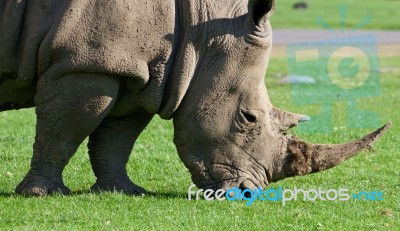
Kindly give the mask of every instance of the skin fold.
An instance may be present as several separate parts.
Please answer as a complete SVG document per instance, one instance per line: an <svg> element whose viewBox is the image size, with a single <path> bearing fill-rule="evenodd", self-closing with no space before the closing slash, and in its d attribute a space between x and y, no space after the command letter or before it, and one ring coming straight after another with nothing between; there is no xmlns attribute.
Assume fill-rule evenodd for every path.
<svg viewBox="0 0 400 231"><path fill-rule="evenodd" d="M97 180L91 189L95 191L120 191L128 194L141 195L146 191L131 181L126 171L126 166L135 141L156 113L165 119L173 119L175 132L174 139L179 156L191 173L193 182L199 187L205 189L226 189L236 186L244 188L266 187L269 183L288 177L321 171L335 166L359 152L367 148L389 128L389 124L357 141L336 145L309 144L287 133L288 129L310 119L306 116L284 111L274 107L269 100L264 79L272 43L272 31L269 21L274 5L273 0L226 0L216 1L206 0L128 1L110 0L5 0L0 5L0 111L23 108L35 107L37 117L36 134L30 170L16 189L17 194L41 196L57 192L66 194L70 191L64 184L62 177L63 169L84 139L89 136L88 146L91 164Z"/></svg>

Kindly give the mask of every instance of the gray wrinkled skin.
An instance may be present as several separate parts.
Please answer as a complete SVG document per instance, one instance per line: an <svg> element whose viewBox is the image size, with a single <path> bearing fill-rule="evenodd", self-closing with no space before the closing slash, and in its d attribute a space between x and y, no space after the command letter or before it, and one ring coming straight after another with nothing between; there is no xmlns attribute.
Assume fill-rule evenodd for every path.
<svg viewBox="0 0 400 231"><path fill-rule="evenodd" d="M308 174L330 168L368 147L389 128L389 124L357 141L338 145L319 145L309 144L285 133L289 129L308 118L302 115L283 111L272 106L267 94L264 79L272 42L272 32L269 20L273 10L273 0L219 0L158 1L112 0L3 0L0 4L0 111L31 107L36 107L37 121L36 134L31 169L16 189L17 193L25 195L47 195L55 192L68 193L69 189L63 184L62 171L83 140L89 136L89 155L97 180L91 190L106 191L115 190L130 194L144 194L144 190L129 179L125 167L136 139L156 113L165 119L173 118L175 130L174 140L180 157L191 173L193 181L200 188L225 189L235 186L244 188L265 187L271 182L292 176Z"/></svg>

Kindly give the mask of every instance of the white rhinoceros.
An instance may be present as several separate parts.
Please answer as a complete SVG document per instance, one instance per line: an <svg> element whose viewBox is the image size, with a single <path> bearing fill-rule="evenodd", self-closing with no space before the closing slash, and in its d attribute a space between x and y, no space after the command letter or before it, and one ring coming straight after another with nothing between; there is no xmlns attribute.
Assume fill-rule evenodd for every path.
<svg viewBox="0 0 400 231"><path fill-rule="evenodd" d="M173 118L175 130L174 140L180 157L189 170L196 186L206 189L228 188L236 186L244 188L266 187L270 183L287 177L317 172L334 166L367 147L388 129L388 125L355 142L337 145L320 145L308 144L284 132L308 117L275 109L271 104L263 81L271 47L272 32L269 20L273 6L273 0L173 0L151 1L129 0L2 0L0 4L0 110L36 107L37 120L36 135L30 171L16 189L17 193L25 195L44 195L55 192L69 193L69 189L63 184L62 171L83 140L89 136L89 150L90 158L97 180L92 190L116 190L131 194L143 194L144 190L130 181L125 168L135 140L156 113L165 119Z"/></svg>

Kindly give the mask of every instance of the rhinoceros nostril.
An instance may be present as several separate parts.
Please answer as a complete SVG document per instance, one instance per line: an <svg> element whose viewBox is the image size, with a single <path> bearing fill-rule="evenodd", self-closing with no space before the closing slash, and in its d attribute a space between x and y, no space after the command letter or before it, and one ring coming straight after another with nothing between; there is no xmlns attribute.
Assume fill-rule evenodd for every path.
<svg viewBox="0 0 400 231"><path fill-rule="evenodd" d="M240 191L242 195L241 196L245 198L252 198L252 196L253 196L251 192L252 190L248 188L241 185L242 186L239 186Z"/></svg>
<svg viewBox="0 0 400 231"><path fill-rule="evenodd" d="M242 115L243 115L247 122L252 123L258 122L257 121L257 117L249 112L242 110L241 111Z"/></svg>

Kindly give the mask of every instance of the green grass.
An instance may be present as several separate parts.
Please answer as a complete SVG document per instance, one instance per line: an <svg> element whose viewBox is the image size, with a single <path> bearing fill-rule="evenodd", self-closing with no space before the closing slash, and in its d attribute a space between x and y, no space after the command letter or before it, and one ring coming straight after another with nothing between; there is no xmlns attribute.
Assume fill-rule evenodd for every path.
<svg viewBox="0 0 400 231"><path fill-rule="evenodd" d="M110 193L100 194L90 194L87 189L96 181L91 170L85 144L79 149L64 172L65 183L73 190L72 196L53 196L42 198L25 198L14 195L13 190L28 170L34 133L35 118L33 109L28 110L1 112L0 120L0 230L138 230L159 229L172 230L177 229L204 230L208 229L223 230L229 229L272 230L358 230L397 230L400 225L400 207L399 198L400 185L399 124L400 74L398 68L396 72L382 74L382 96L362 101L362 106L379 114L383 122L392 121L395 125L375 146L375 152L364 152L339 166L321 173L301 177L291 178L271 184L271 187L292 188L296 187L308 189L315 188L332 189L347 188L352 192L381 190L384 194L384 201L367 201L330 202L324 201L311 202L295 201L283 206L279 203L257 201L248 208L244 202L230 202L187 201L186 196L187 188L191 184L190 175L179 159L172 142L172 123L155 118L139 139L128 165L129 173L136 183L146 188L152 194L142 198ZM278 73L286 73L286 60L272 59L267 80L270 97L275 105L288 110L307 113L314 109L306 107L301 108L291 105L289 86L277 84L271 74ZM329 135L313 134L298 134L297 130L292 131L308 141L337 143L361 137L372 129L342 129ZM380 61L383 68L398 67L399 58L385 58ZM344 122L339 110L336 122L340 124Z"/></svg>
<svg viewBox="0 0 400 231"><path fill-rule="evenodd" d="M291 7L298 0L280 0L276 2L276 10L271 20L273 28L295 28L322 29L324 28L317 23L318 16L325 21L333 28L337 29L341 29L340 5L347 5L346 24L345 29L354 29L365 17L370 17L370 21L360 29L398 30L400 29L400 14L398 13L400 6L400 1L392 0L382 0L378 1L374 0L357 1L353 0L339 0L333 1L307 0L309 7L307 10L295 10Z"/></svg>

